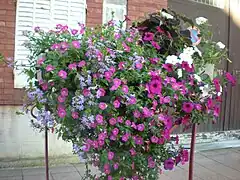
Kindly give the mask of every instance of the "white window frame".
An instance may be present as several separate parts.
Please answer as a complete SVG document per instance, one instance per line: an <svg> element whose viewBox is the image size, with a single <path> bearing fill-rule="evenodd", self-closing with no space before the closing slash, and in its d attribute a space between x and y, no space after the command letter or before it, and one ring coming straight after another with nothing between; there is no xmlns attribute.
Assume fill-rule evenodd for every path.
<svg viewBox="0 0 240 180"><path fill-rule="evenodd" d="M22 46L20 45L19 44L19 37L21 40L21 37L23 36L19 35L21 31L25 31L23 30L19 30L21 29L21 25L19 21L20 17L20 8L23 3L28 3L28 2L32 4L33 2L33 7L36 8L36 4L42 1L40 0L18 0L16 6L16 14L15 42L15 47L14 58L15 64L18 60L19 58L18 54L22 51L18 48ZM83 9L80 9L84 11L83 16L83 18L81 15L81 20L82 18L84 22L81 23L87 24L86 23L86 10L87 6L86 4L86 0L65 0L68 1L68 5L67 5L66 9L68 9L67 21L69 21L65 24L70 24L68 23L72 21L70 14L71 9L68 7L71 7L71 3L79 3ZM26 75L22 74L20 74L20 70L17 70L15 67L14 72L14 88L22 88L26 86L26 82L27 78ZM58 21L54 20L54 11L53 13L54 7L54 3L56 3L58 1L60 2L61 0L47 0L51 4L49 5L50 11L50 21L48 30L54 28L57 23L58 25ZM34 27L39 26L35 23L36 21L35 16L35 12L33 9L33 14L32 27L29 26L24 29L29 30L34 30ZM20 64L24 64L24 62L22 61L17 62Z"/></svg>
<svg viewBox="0 0 240 180"><path fill-rule="evenodd" d="M103 24L107 23L109 20L108 18L107 20L106 14L106 10L107 6L109 9L109 7L113 9L123 9L123 14L124 12L123 16L124 18L124 15L127 15L127 5L128 1L126 0L125 0L126 2L124 5L111 3L107 3L106 0L103 0L103 13L102 20ZM126 28L126 22L124 22L123 27L124 28ZM122 20L124 20L123 18ZM114 19L115 21L115 18Z"/></svg>
<svg viewBox="0 0 240 180"><path fill-rule="evenodd" d="M203 4L215 7L222 9L226 8L225 7L225 0L190 0L192 1Z"/></svg>

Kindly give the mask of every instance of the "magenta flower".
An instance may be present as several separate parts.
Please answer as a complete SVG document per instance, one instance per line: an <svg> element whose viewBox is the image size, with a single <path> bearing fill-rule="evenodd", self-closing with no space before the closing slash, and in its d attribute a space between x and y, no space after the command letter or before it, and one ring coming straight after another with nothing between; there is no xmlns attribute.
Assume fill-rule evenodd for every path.
<svg viewBox="0 0 240 180"><path fill-rule="evenodd" d="M97 91L97 97L100 97L105 96L106 92L103 88L99 88Z"/></svg>
<svg viewBox="0 0 240 180"><path fill-rule="evenodd" d="M137 110L136 109L133 113L134 117L136 118L140 118L141 117L141 113Z"/></svg>
<svg viewBox="0 0 240 180"><path fill-rule="evenodd" d="M109 164L104 164L104 170L105 174L110 174L111 173L110 166Z"/></svg>
<svg viewBox="0 0 240 180"><path fill-rule="evenodd" d="M158 50L162 49L161 48L160 45L156 42L155 41L151 41L152 46L156 48Z"/></svg>
<svg viewBox="0 0 240 180"><path fill-rule="evenodd" d="M100 147L104 146L105 142L104 140L98 140L98 143Z"/></svg>
<svg viewBox="0 0 240 180"><path fill-rule="evenodd" d="M72 35L76 35L78 32L78 30L76 29L72 29L71 31Z"/></svg>
<svg viewBox="0 0 240 180"><path fill-rule="evenodd" d="M109 175L107 178L109 178L106 180L113 180L112 176Z"/></svg>
<svg viewBox="0 0 240 180"><path fill-rule="evenodd" d="M44 83L40 85L42 86L41 87L43 91L46 91L48 88L48 83Z"/></svg>
<svg viewBox="0 0 240 180"><path fill-rule="evenodd" d="M161 145L164 144L165 140L164 138L159 138L158 143L159 144Z"/></svg>
<svg viewBox="0 0 240 180"><path fill-rule="evenodd" d="M78 112L72 112L71 114L73 119L78 119L79 117Z"/></svg>
<svg viewBox="0 0 240 180"><path fill-rule="evenodd" d="M155 166L155 162L154 162L152 157L149 157L148 160L148 167L150 168L154 168Z"/></svg>
<svg viewBox="0 0 240 180"><path fill-rule="evenodd" d="M149 109L146 107L143 108L143 113L144 117L151 117L153 115L153 111Z"/></svg>
<svg viewBox="0 0 240 180"><path fill-rule="evenodd" d="M131 134L127 133L122 136L122 140L123 142L127 142L129 140L130 136L130 135Z"/></svg>
<svg viewBox="0 0 240 180"><path fill-rule="evenodd" d="M167 170L172 170L174 168L174 164L175 164L173 159L170 158L170 159L164 161L164 169Z"/></svg>
<svg viewBox="0 0 240 180"><path fill-rule="evenodd" d="M101 110L105 110L107 108L107 104L102 102L100 104L99 102L99 107Z"/></svg>
<svg viewBox="0 0 240 180"><path fill-rule="evenodd" d="M118 128L114 128L112 131L112 134L115 136L117 136L119 132L119 129Z"/></svg>
<svg viewBox="0 0 240 180"><path fill-rule="evenodd" d="M142 130L143 132L145 128L144 124L138 124L137 126L137 130L142 132Z"/></svg>
<svg viewBox="0 0 240 180"><path fill-rule="evenodd" d="M123 123L123 118L121 117L117 117L117 122L119 123Z"/></svg>
<svg viewBox="0 0 240 180"><path fill-rule="evenodd" d="M99 146L98 141L93 141L92 144L92 145L96 150Z"/></svg>
<svg viewBox="0 0 240 180"><path fill-rule="evenodd" d="M60 45L60 49L64 51L68 49L69 47L68 43L66 42L61 42Z"/></svg>
<svg viewBox="0 0 240 180"><path fill-rule="evenodd" d="M109 121L109 124L113 126L117 123L116 119L115 118L111 118Z"/></svg>
<svg viewBox="0 0 240 180"><path fill-rule="evenodd" d="M122 87L122 91L126 94L128 94L129 90L128 86L127 85L123 85Z"/></svg>
<svg viewBox="0 0 240 180"><path fill-rule="evenodd" d="M121 38L121 34L119 33L115 33L114 36L115 39L117 39Z"/></svg>
<svg viewBox="0 0 240 180"><path fill-rule="evenodd" d="M118 88L121 84L122 83L120 79L117 78L113 79L113 81L114 85L109 89L112 91L119 89Z"/></svg>
<svg viewBox="0 0 240 180"><path fill-rule="evenodd" d="M137 103L137 99L134 97L130 97L128 101L129 104L133 105Z"/></svg>
<svg viewBox="0 0 240 180"><path fill-rule="evenodd" d="M61 108L61 109L58 110L58 115L60 118L64 118L66 115L66 110Z"/></svg>
<svg viewBox="0 0 240 180"><path fill-rule="evenodd" d="M151 142L157 144L159 140L158 137L154 136L151 137Z"/></svg>
<svg viewBox="0 0 240 180"><path fill-rule="evenodd" d="M135 144L138 145L142 145L143 143L143 138L141 137L135 137Z"/></svg>
<svg viewBox="0 0 240 180"><path fill-rule="evenodd" d="M91 147L91 145L89 144L85 144L82 149L84 152L89 152L89 151Z"/></svg>
<svg viewBox="0 0 240 180"><path fill-rule="evenodd" d="M161 66L169 72L172 72L173 70L173 66L174 65L170 64L166 63L168 64L164 64Z"/></svg>
<svg viewBox="0 0 240 180"><path fill-rule="evenodd" d="M83 95L85 96L89 96L91 93L89 89L85 88L83 90Z"/></svg>
<svg viewBox="0 0 240 180"><path fill-rule="evenodd" d="M59 97L58 95L58 102L62 103L66 101L65 100L66 98L60 95Z"/></svg>
<svg viewBox="0 0 240 180"><path fill-rule="evenodd" d="M66 97L68 96L68 89L66 88L62 88L61 91L61 96Z"/></svg>
<svg viewBox="0 0 240 180"><path fill-rule="evenodd" d="M131 121L130 120L126 120L125 125L127 126L131 126Z"/></svg>
<svg viewBox="0 0 240 180"><path fill-rule="evenodd" d="M78 67L84 67L86 64L87 63L83 60L78 63Z"/></svg>
<svg viewBox="0 0 240 180"><path fill-rule="evenodd" d="M63 79L66 79L67 77L67 72L63 70L61 70L58 72L58 76Z"/></svg>
<svg viewBox="0 0 240 180"><path fill-rule="evenodd" d="M130 152L131 156L135 156L137 154L135 150L132 148L131 147Z"/></svg>
<svg viewBox="0 0 240 180"><path fill-rule="evenodd" d="M80 47L80 42L78 41L72 41L72 46L75 48L79 49Z"/></svg>
<svg viewBox="0 0 240 180"><path fill-rule="evenodd" d="M56 68L55 67L51 65L47 65L46 70L48 72L52 71Z"/></svg>
<svg viewBox="0 0 240 180"><path fill-rule="evenodd" d="M182 110L187 113L191 113L194 108L194 104L190 102L184 102L182 106Z"/></svg>
<svg viewBox="0 0 240 180"><path fill-rule="evenodd" d="M60 45L58 44L53 44L51 47L52 50L58 50L60 47Z"/></svg>
<svg viewBox="0 0 240 180"><path fill-rule="evenodd" d="M98 139L101 140L105 140L106 137L107 139L107 132L105 131L98 134Z"/></svg>
<svg viewBox="0 0 240 180"><path fill-rule="evenodd" d="M103 122L103 116L99 114L96 116L96 120L98 124L103 124L104 120Z"/></svg>
<svg viewBox="0 0 240 180"><path fill-rule="evenodd" d="M145 33L145 35L143 39L145 40L143 41L153 41L154 35L154 34L150 32L146 32L148 33Z"/></svg>
<svg viewBox="0 0 240 180"><path fill-rule="evenodd" d="M77 68L77 64L75 63L70 64L68 66L69 70L73 70Z"/></svg>
<svg viewBox="0 0 240 180"><path fill-rule="evenodd" d="M202 109L202 105L200 104L195 104L195 109L199 111L203 110Z"/></svg>
<svg viewBox="0 0 240 180"><path fill-rule="evenodd" d="M137 126L134 121L133 123L132 121L131 127L136 130L137 130Z"/></svg>
<svg viewBox="0 0 240 180"><path fill-rule="evenodd" d="M213 101L210 97L207 102L207 107L210 109L214 108L213 107Z"/></svg>
<svg viewBox="0 0 240 180"><path fill-rule="evenodd" d="M104 71L104 76L107 80L111 80L110 79L113 75L114 74L110 71L106 71L105 73Z"/></svg>
<svg viewBox="0 0 240 180"><path fill-rule="evenodd" d="M213 81L213 82L215 86L216 91L219 92L220 92L221 88L220 87L220 80L218 78L214 78Z"/></svg>
<svg viewBox="0 0 240 180"><path fill-rule="evenodd" d="M131 37L127 37L126 40L128 42L133 42L133 39Z"/></svg>
<svg viewBox="0 0 240 180"><path fill-rule="evenodd" d="M116 71L115 67L113 66L112 65L109 69L109 71L111 71L113 73L117 72Z"/></svg>
<svg viewBox="0 0 240 180"><path fill-rule="evenodd" d="M112 135L110 136L110 140L115 141L116 141L117 137L116 139L116 136Z"/></svg>
<svg viewBox="0 0 240 180"><path fill-rule="evenodd" d="M152 79L154 80L151 80L149 84L147 86L148 91L152 94L156 94L160 95L161 93L162 87L161 80L156 79Z"/></svg>
<svg viewBox="0 0 240 180"><path fill-rule="evenodd" d="M114 163L113 167L115 171L116 170L119 168L119 164L118 163Z"/></svg>
<svg viewBox="0 0 240 180"><path fill-rule="evenodd" d="M125 62L119 62L118 67L121 71L122 69L123 71L124 67Z"/></svg>
<svg viewBox="0 0 240 180"><path fill-rule="evenodd" d="M143 68L143 64L138 62L138 63L135 64L136 68L140 70Z"/></svg>
<svg viewBox="0 0 240 180"><path fill-rule="evenodd" d="M129 52L130 52L130 47L128 46L127 45L124 41L122 44L124 51Z"/></svg>
<svg viewBox="0 0 240 180"><path fill-rule="evenodd" d="M215 117L219 117L220 111L220 106L218 105L217 104L214 108L214 115Z"/></svg>
<svg viewBox="0 0 240 180"><path fill-rule="evenodd" d="M236 78L230 73L228 71L225 75L227 80L234 86L235 86L237 81L236 82Z"/></svg>
<svg viewBox="0 0 240 180"><path fill-rule="evenodd" d="M113 103L113 104L115 108L119 108L120 106L120 102L117 100L116 99Z"/></svg>
<svg viewBox="0 0 240 180"><path fill-rule="evenodd" d="M42 57L38 59L37 62L38 65L42 65L45 60L45 58L42 58Z"/></svg>
<svg viewBox="0 0 240 180"><path fill-rule="evenodd" d="M149 59L152 64L156 64L161 60L158 58L151 58Z"/></svg>
<svg viewBox="0 0 240 180"><path fill-rule="evenodd" d="M115 152L110 152L112 151L108 152L108 160L112 160L113 159L115 154L113 153Z"/></svg>

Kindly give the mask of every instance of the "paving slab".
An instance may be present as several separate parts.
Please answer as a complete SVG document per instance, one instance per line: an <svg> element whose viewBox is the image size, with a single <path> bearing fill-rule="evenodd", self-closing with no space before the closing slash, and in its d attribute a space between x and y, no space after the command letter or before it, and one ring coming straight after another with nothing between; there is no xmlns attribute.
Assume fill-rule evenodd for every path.
<svg viewBox="0 0 240 180"><path fill-rule="evenodd" d="M82 180L82 178L78 172L69 172L67 173L52 173L52 176L54 180Z"/></svg>
<svg viewBox="0 0 240 180"><path fill-rule="evenodd" d="M23 177L23 180L46 180L46 176L44 175L27 175ZM49 180L54 180L50 175ZM71 180L70 178L69 180Z"/></svg>
<svg viewBox="0 0 240 180"><path fill-rule="evenodd" d="M7 170L2 169L1 171L0 169L0 176L1 178L6 177L22 177L22 169L5 169Z"/></svg>

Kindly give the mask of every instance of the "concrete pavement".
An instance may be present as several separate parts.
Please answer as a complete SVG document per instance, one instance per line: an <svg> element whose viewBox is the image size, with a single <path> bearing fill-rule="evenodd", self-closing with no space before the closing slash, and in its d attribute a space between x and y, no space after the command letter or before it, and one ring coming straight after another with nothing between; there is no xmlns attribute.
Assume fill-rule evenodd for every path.
<svg viewBox="0 0 240 180"><path fill-rule="evenodd" d="M198 152L195 157L194 180L240 180L240 148L233 148L229 149L224 149L208 151ZM45 180L45 171L44 166L40 168L29 168L7 169L0 169L0 180ZM65 166L51 167L50 170L50 180L81 180L85 169L83 164L70 164ZM188 165L178 167L172 172L165 172L161 175L160 180L187 180L188 171Z"/></svg>

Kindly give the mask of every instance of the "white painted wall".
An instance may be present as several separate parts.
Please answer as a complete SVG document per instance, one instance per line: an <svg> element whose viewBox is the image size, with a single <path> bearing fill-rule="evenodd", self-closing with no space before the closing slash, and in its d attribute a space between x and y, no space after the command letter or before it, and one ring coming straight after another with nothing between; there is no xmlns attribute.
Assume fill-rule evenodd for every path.
<svg viewBox="0 0 240 180"><path fill-rule="evenodd" d="M0 158L31 158L40 157L44 156L44 133L40 133L36 130L33 129L30 125L30 116L26 115L22 116L23 115L16 115L16 111L18 111L20 107L12 106L0 106ZM64 142L63 140L57 139L57 136L55 134L49 133L49 156L53 156L70 155L72 154L72 144Z"/></svg>

